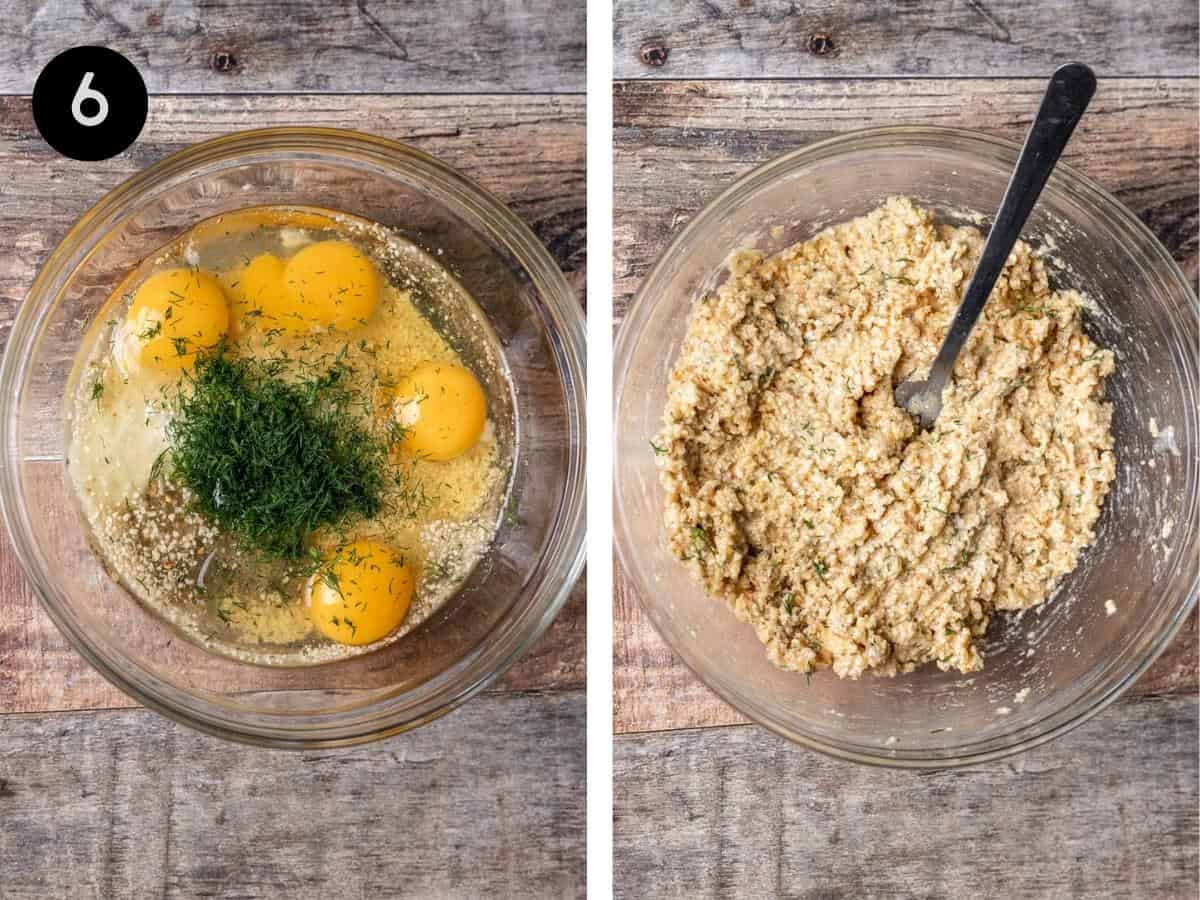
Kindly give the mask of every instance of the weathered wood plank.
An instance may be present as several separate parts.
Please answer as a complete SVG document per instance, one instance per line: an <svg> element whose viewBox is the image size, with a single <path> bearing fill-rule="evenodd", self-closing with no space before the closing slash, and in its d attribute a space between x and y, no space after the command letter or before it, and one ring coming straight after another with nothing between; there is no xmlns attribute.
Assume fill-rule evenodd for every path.
<svg viewBox="0 0 1200 900"><path fill-rule="evenodd" d="M0 29L0 93L29 93L41 68L58 52L80 44L100 44L118 50L136 63L151 93L221 93L293 91L370 93L515 92L584 92L586 3L580 0L564 4L553 0L511 0L481 3L476 0L443 0L437 3L343 2L248 0L217 4L189 0L167 3L156 0L76 2L69 0L12 0L4 6L5 23Z"/></svg>
<svg viewBox="0 0 1200 900"><path fill-rule="evenodd" d="M619 323L638 284L673 234L710 199L755 165L829 134L854 128L914 121L973 128L1020 140L1037 106L1040 84L1013 80L953 81L911 80L846 82L624 83L615 87L614 249L615 317ZM1196 194L1200 86L1193 80L1104 81L1068 152L1067 160L1109 188L1154 230L1193 279L1197 278L1200 201ZM734 723L745 720L702 686L663 643L641 612L618 567L615 603L614 713L618 733ZM1196 693L1200 666L1200 643L1195 615L1175 643L1133 689L1133 694Z"/></svg>
<svg viewBox="0 0 1200 900"><path fill-rule="evenodd" d="M85 164L59 158L36 136L26 98L0 98L0 184L5 214L0 220L0 245L16 249L0 259L0 347L23 295L52 247L83 212L118 182L167 153L194 142L242 128L300 122L338 127L370 127L373 132L405 141L456 165L505 199L551 249L582 297L585 260L584 99L554 96L489 98L461 97L449 103L438 97L267 96L204 98L205 116L196 117L194 101L184 98L154 98L147 130L132 151L103 163ZM0 713L123 707L131 702L89 668L50 623L27 587L7 543L0 551ZM566 609L536 647L496 685L496 690L574 689L585 683L584 587L579 585Z"/></svg>
<svg viewBox="0 0 1200 900"><path fill-rule="evenodd" d="M420 896L459 897L501 896L584 897L585 825L585 699L582 690L550 695L520 694L481 697L443 719L406 735L357 749L297 754L231 747L143 711L0 717L0 893L6 898L223 897L260 898Z"/></svg>
<svg viewBox="0 0 1200 900"><path fill-rule="evenodd" d="M98 163L82 163L58 157L37 135L28 98L0 98L0 187L5 215L0 223L0 245L16 249L0 261L0 327L5 327L45 257L74 221L111 188L164 155L208 138L250 128L298 124L359 129L407 143L461 169L507 202L547 245L582 297L585 244L585 102L580 96L457 97L450 101L436 96L304 96L244 96L203 98L204 116L196 115L196 98L170 97L152 98L146 127L136 144L118 157Z"/></svg>
<svg viewBox="0 0 1200 900"><path fill-rule="evenodd" d="M878 125L915 123L964 127L1020 141L1036 111L1043 86L1036 82L1016 80L949 81L904 79L838 82L624 83L614 86L614 286L618 321L646 271L677 230L730 183L762 162L834 133ZM1064 158L1109 189L1151 227L1192 277L1196 276L1200 207L1196 192L1200 85L1191 79L1103 81Z"/></svg>
<svg viewBox="0 0 1200 900"><path fill-rule="evenodd" d="M833 761L756 728L724 728L617 739L614 752L614 897L626 898L766 896L797 898L866 897L1150 898L1195 896L1197 880L1197 705L1191 697L1118 706L1064 738L1005 761L966 769L915 773L877 770Z"/></svg>
<svg viewBox="0 0 1200 900"><path fill-rule="evenodd" d="M931 0L892 0L870 3L829 0L799 4L778 0L747 0L664 4L655 0L616 0L614 7L614 72L616 78L834 78L879 76L986 77L1045 76L1058 65L1079 57L1102 75L1149 76L1197 74L1197 6L1189 0L1165 0L1152 6L1132 0L1060 0L1054 3L1029 3L1018 0L948 3Z"/></svg>

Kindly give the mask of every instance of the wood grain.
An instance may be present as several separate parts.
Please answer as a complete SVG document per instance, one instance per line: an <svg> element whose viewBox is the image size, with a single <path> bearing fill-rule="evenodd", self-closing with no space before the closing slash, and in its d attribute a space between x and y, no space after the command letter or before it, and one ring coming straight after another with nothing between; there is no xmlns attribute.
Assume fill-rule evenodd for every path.
<svg viewBox="0 0 1200 900"><path fill-rule="evenodd" d="M404 896L451 897L584 897L585 703L581 690L560 693L481 696L443 719L408 734L362 748L293 754L237 747L194 733L145 711L0 717L0 894L7 900L42 898L308 898Z"/></svg>
<svg viewBox="0 0 1200 900"><path fill-rule="evenodd" d="M152 97L148 122L140 138L127 152L101 163L82 163L60 157L45 144L34 127L28 98L0 97L0 182L5 214L0 224L0 246L16 248L0 262L0 327L5 327L42 261L80 215L117 184L171 152L212 137L244 129L295 124L361 129L414 146L460 169L507 202L549 248L582 297L585 244L585 99L547 95L510 97L364 96L310 96ZM196 115L197 102L203 102L204 116Z"/></svg>
<svg viewBox="0 0 1200 900"><path fill-rule="evenodd" d="M585 261L584 99L545 95L516 97L241 96L203 98L205 116L197 117L194 98L154 97L148 126L132 150L104 163L79 163L58 157L37 137L27 98L0 98L0 179L5 215L0 218L0 245L16 249L0 258L0 347L14 315L40 264L77 218L117 183L170 152L219 134L260 125L296 123L361 128L411 144L458 167L507 201L546 243L582 297ZM46 617L29 590L7 542L0 550L0 713L126 707L131 701L101 678L70 647ZM581 582L559 618L535 648L494 687L501 691L578 689L585 683L584 589Z"/></svg>
<svg viewBox="0 0 1200 900"><path fill-rule="evenodd" d="M614 87L614 320L619 323L638 284L673 235L710 199L757 164L830 134L855 128L909 122L962 126L1019 140L1029 124L1043 86L1036 82L1010 79L963 81L906 79L834 82L623 82ZM1151 227L1193 279L1197 278L1200 202L1197 193L1200 83L1182 79L1134 79L1103 82L1065 158L1115 193ZM703 686L669 650L645 618L618 565L614 603L614 727L618 733L729 724L746 721ZM1134 688L1131 696L1197 692L1200 644L1195 613L1176 641Z"/></svg>
<svg viewBox="0 0 1200 900"><path fill-rule="evenodd" d="M1114 708L1064 738L1008 760L966 769L914 773L871 769L830 760L756 728L711 729L618 739L614 750L614 896L621 898L726 897L848 898L852 897L1179 898L1195 896L1197 880L1197 706L1191 697Z"/></svg>
<svg viewBox="0 0 1200 900"><path fill-rule="evenodd" d="M526 0L481 3L476 0L442 0L436 3L396 3L379 0L332 2L277 0L240 0L230 3L92 0L11 0L4 5L4 21L0 28L0 93L29 93L40 70L58 53L75 45L94 44L117 49L137 65L151 93L325 92L386 93L582 92L585 88L585 3Z"/></svg>
<svg viewBox="0 0 1200 900"><path fill-rule="evenodd" d="M656 257L687 220L736 179L760 163L834 133L880 125L914 123L963 127L1020 141L1037 109L1043 86L1036 82L1008 79L964 81L904 79L839 82L725 82L619 83L614 94L614 287L617 322L624 314L627 302ZM1195 80L1171 79L1103 81L1063 158L1113 192L1155 232L1191 277L1196 278L1200 200L1196 196L1200 85Z"/></svg>
<svg viewBox="0 0 1200 900"><path fill-rule="evenodd" d="M779 0L698 0L669 4L651 0L616 0L614 7L614 71L617 78L727 79L732 78L839 78L873 76L989 77L1046 76L1057 66L1076 57L1092 65L1101 76L1196 75L1197 5L1189 0L1164 0L1151 6L1132 0L1059 0L1053 3L1029 3L1022 0L972 0L951 4L936 0L888 0L871 4L827 0L800 4Z"/></svg>

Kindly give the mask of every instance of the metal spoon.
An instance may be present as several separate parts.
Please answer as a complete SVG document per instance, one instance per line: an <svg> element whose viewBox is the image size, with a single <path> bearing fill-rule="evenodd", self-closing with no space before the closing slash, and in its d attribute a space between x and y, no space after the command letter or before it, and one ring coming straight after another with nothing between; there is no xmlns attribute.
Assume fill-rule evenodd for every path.
<svg viewBox="0 0 1200 900"><path fill-rule="evenodd" d="M953 371L956 360L983 308L1015 242L1063 150L1095 91L1096 81L1092 70L1082 63L1074 62L1060 67L1052 76L1036 118L1030 128L974 273L926 380L908 380L895 387L894 396L897 404L919 419L921 426L928 430L941 412L943 390Z"/></svg>

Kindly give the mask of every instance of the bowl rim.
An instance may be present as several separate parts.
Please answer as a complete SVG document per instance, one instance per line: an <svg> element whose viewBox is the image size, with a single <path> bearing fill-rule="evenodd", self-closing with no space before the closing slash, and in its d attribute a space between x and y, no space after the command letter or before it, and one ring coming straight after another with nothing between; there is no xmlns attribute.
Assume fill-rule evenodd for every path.
<svg viewBox="0 0 1200 900"><path fill-rule="evenodd" d="M1195 571L1186 599L1158 635L1149 651L1126 675L1074 714L1041 732L994 749L964 752L952 757L899 756L851 750L793 730L748 707L735 689L703 674L691 655L670 639L646 598L652 594L637 564L627 532L627 514L619 491L615 490L614 541L618 561L637 592L639 603L660 638L700 682L750 721L790 741L836 759L882 768L915 770L957 768L1001 759L1037 747L1065 734L1099 714L1121 696L1169 646L1197 604L1200 593L1200 567ZM861 141L887 140L905 148L928 146L932 149L947 149L946 142L955 141L1010 157L1013 165L1022 145L1018 142L969 129L926 125L888 125L840 132L753 166L708 201L661 250L632 297L614 343L613 432L614 486L621 475L617 422L630 362L630 351L654 303L647 290L679 247L708 225L710 219L732 199L772 181L777 175L801 164L835 157L839 151L860 149ZM1192 319L1200 318L1196 294L1172 256L1140 218L1102 186L1067 163L1058 162L1048 185L1081 189L1091 203L1112 208L1124 226L1138 233L1186 298ZM1026 733L1057 714L1052 713L1020 729ZM972 152L969 146L952 146L958 152Z"/></svg>
<svg viewBox="0 0 1200 900"><path fill-rule="evenodd" d="M178 723L217 737L254 746L301 750L351 746L395 735L438 719L493 683L539 639L563 607L578 580L586 558L586 484L583 476L586 441L585 329L583 308L556 261L531 229L493 193L452 166L402 142L349 129L303 126L281 126L232 132L189 145L167 155L115 185L77 219L40 266L15 316L0 364L0 384L11 388L0 393L0 444L6 451L0 463L0 515L26 578L43 609L72 646L99 674L136 702ZM85 633L51 598L56 589L37 560L37 548L21 511L19 462L15 449L15 414L26 383L25 355L36 340L42 320L61 293L45 298L65 267L74 272L97 249L99 241L76 259L69 251L129 198L212 164L252 159L255 154L295 151L315 159L335 160L366 159L375 166L388 165L429 180L451 196L456 214L469 209L489 233L509 251L531 279L546 317L555 326L550 345L565 378L559 378L569 409L565 481L569 488L556 512L543 559L552 563L532 588L542 596L496 630L496 642L484 641L473 659L461 660L417 686L417 690L441 679L440 693L423 699L415 710L387 708L382 716L360 713L349 725L323 726L314 736L288 722L249 724L199 708L177 706L157 688L139 682L122 669L123 653L111 662L95 649ZM396 702L397 697L387 695L363 709ZM40 309L30 299L43 296ZM152 685L159 680L142 670Z"/></svg>

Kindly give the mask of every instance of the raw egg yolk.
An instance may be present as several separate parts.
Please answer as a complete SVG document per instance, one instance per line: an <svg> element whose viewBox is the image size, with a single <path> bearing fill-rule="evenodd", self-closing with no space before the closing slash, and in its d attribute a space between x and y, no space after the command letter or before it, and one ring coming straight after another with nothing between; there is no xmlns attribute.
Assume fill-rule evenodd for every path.
<svg viewBox="0 0 1200 900"><path fill-rule="evenodd" d="M226 283L235 322L245 329L263 321L263 328L286 327L283 323L277 326L276 320L296 322L294 317L284 317L293 307L284 283L285 264L278 256L264 252L233 272Z"/></svg>
<svg viewBox="0 0 1200 900"><path fill-rule="evenodd" d="M401 446L410 452L433 460L444 461L458 456L474 446L483 433L486 421L487 405L485 394L473 374L460 366L443 363L424 363L402 378L395 387L392 413L402 432Z"/></svg>
<svg viewBox="0 0 1200 900"><path fill-rule="evenodd" d="M291 257L286 264L284 280L288 299L288 308L279 318L279 325L292 331L307 332L319 327L349 330L365 323L371 316L378 302L381 290L381 278L372 261L354 246L346 242L330 240L307 245Z"/></svg>
<svg viewBox="0 0 1200 900"><path fill-rule="evenodd" d="M177 268L155 272L141 284L135 292L125 320L120 350L125 366L130 369L145 368L167 371L178 371L190 367L199 351L213 347L226 335L229 325L229 310L225 295L219 283L212 276L194 269Z"/></svg>
<svg viewBox="0 0 1200 900"><path fill-rule="evenodd" d="M358 540L341 548L324 569L313 576L310 585L311 617L318 630L330 639L342 644L365 645L384 637L400 625L409 610L414 586L411 567L386 546L372 540Z"/></svg>

